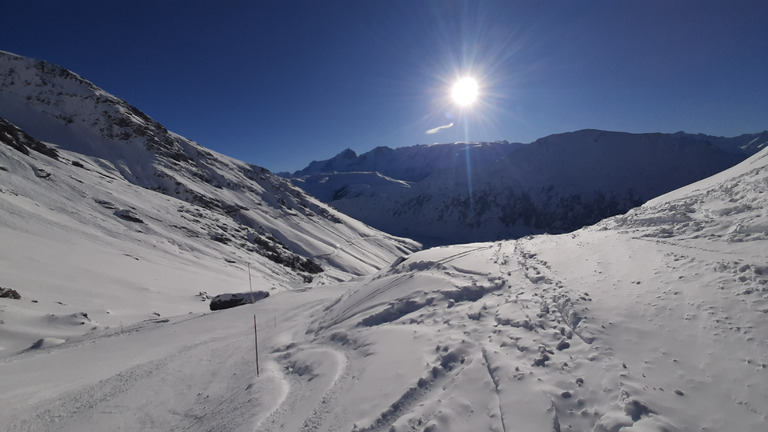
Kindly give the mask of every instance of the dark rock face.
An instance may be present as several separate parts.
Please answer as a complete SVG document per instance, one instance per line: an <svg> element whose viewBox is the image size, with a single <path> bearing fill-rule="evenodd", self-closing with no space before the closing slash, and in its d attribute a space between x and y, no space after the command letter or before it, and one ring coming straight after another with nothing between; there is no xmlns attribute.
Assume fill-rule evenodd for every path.
<svg viewBox="0 0 768 432"><path fill-rule="evenodd" d="M0 298L7 298L14 299L16 300L21 299L21 295L15 290L10 288L4 288L0 287Z"/></svg>
<svg viewBox="0 0 768 432"><path fill-rule="evenodd" d="M269 292L263 291L254 291L256 292L227 294L223 294L216 296L211 300L210 307L212 311L231 308L255 302L263 299L269 297Z"/></svg>
<svg viewBox="0 0 768 432"><path fill-rule="evenodd" d="M38 141L24 131L2 118L0 118L0 142L5 144L14 149L26 155L30 155L30 149L37 152L57 160L60 158L57 150Z"/></svg>
<svg viewBox="0 0 768 432"><path fill-rule="evenodd" d="M131 222L140 223L145 223L139 216L136 212L130 209L119 209L114 212L114 215L120 218Z"/></svg>

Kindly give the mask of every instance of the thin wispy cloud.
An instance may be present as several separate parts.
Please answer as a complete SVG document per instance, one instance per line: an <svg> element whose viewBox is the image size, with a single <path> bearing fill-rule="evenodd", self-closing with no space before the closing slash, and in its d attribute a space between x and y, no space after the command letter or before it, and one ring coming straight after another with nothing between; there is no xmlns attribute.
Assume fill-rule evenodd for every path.
<svg viewBox="0 0 768 432"><path fill-rule="evenodd" d="M452 121L451 123L434 128L427 131L426 130L426 134L434 134L438 132L443 129L451 128L454 124Z"/></svg>

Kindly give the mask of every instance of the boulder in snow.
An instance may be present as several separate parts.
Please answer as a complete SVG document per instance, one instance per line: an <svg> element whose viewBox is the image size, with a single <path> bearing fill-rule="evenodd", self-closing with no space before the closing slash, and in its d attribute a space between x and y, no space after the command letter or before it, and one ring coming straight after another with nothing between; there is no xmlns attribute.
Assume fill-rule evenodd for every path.
<svg viewBox="0 0 768 432"><path fill-rule="evenodd" d="M141 223L145 223L134 210L128 209L119 209L114 212L114 215L122 219L132 222Z"/></svg>
<svg viewBox="0 0 768 432"><path fill-rule="evenodd" d="M21 295L15 290L10 288L4 288L0 287L0 298L2 298L21 299Z"/></svg>
<svg viewBox="0 0 768 432"><path fill-rule="evenodd" d="M212 311L231 308L255 302L263 299L269 296L269 292L263 291L255 291L255 292L227 294L216 295L211 301L210 308Z"/></svg>

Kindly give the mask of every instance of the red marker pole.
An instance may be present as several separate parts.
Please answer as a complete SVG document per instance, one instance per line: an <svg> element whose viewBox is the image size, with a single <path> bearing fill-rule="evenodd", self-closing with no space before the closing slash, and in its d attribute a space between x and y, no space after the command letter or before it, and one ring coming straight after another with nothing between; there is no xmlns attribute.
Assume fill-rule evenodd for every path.
<svg viewBox="0 0 768 432"><path fill-rule="evenodd" d="M259 375L259 361L258 350L258 346L257 327L256 316L254 313L254 326L255 344L256 362L256 366L257 378Z"/></svg>

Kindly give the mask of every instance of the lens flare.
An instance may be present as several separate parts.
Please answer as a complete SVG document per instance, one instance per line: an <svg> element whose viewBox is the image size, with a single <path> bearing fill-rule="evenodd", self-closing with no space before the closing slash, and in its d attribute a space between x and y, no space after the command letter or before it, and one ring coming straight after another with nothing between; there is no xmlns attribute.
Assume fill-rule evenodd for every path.
<svg viewBox="0 0 768 432"><path fill-rule="evenodd" d="M473 77L465 77L456 82L453 86L451 92L451 96L454 102L463 107L472 105L478 99L479 89L478 83Z"/></svg>

